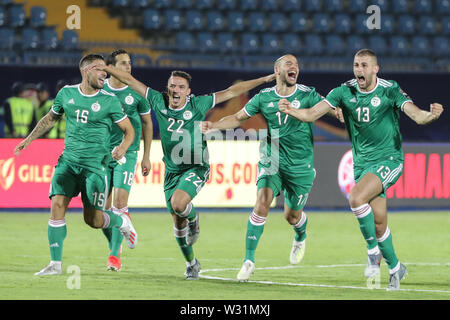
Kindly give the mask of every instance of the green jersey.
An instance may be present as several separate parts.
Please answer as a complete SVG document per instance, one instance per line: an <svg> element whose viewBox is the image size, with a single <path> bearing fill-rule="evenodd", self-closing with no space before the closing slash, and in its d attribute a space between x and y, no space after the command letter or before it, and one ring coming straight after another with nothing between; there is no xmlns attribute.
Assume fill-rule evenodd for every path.
<svg viewBox="0 0 450 320"><path fill-rule="evenodd" d="M333 108L338 107L342 109L348 133L352 143L352 147L355 166L362 166L372 162L376 162L386 158L386 156L403 160L402 141L399 126L399 110L401 110L406 102L412 102L408 96L398 85L395 81L381 79L377 77L377 83L374 89L369 92L361 92L355 78L332 90L327 96L325 101Z"/></svg>
<svg viewBox="0 0 450 320"><path fill-rule="evenodd" d="M142 128L142 126L140 115L150 114L150 107L147 100L145 99L135 91L128 86L118 89L112 88L107 80L103 90L113 93L120 101L125 112L129 118L132 125L135 131L135 137L133 142L127 151L138 151L140 147L140 143ZM110 148L111 150L122 142L123 137L123 133L118 126L113 126L111 136L111 144Z"/></svg>
<svg viewBox="0 0 450 320"><path fill-rule="evenodd" d="M313 141L313 124L300 121L279 111L278 106L278 101L284 98L291 102L291 107L299 109L310 108L324 99L318 94L314 88L299 84L297 84L296 89L291 95L287 96L279 95L276 91L276 87L266 88L262 90L257 94L245 105L244 110L248 116L252 117L260 112L267 121L268 129L267 144L262 141L260 145L261 164L269 163L271 161L276 160L276 151L271 148L278 146L279 162L279 168L288 168L288 166L306 167L310 168L314 166Z"/></svg>
<svg viewBox="0 0 450 320"><path fill-rule="evenodd" d="M58 115L66 115L66 124L65 147L63 153L63 157L70 162L84 168L86 168L96 171L102 171L111 158L110 151L110 135L113 125L123 120L127 117L122 108L120 102L114 94L101 90L94 94L90 95L83 94L80 89L80 85L65 86L59 91L55 99L51 110Z"/></svg>
<svg viewBox="0 0 450 320"><path fill-rule="evenodd" d="M209 166L209 157L206 140L204 141L199 125L204 119L206 114L215 104L215 94L200 96L191 95L187 97L186 103L182 108L176 109L171 108L168 104L167 97L163 94L148 87L146 97L149 103L154 112L159 125L161 140L163 151L163 161L165 164L166 171L175 173L184 171L196 166Z"/></svg>

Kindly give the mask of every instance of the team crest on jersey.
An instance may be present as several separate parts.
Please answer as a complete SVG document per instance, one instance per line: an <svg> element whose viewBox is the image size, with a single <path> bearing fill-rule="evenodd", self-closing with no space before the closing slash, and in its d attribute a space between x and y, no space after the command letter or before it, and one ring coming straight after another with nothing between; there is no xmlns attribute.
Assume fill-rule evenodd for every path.
<svg viewBox="0 0 450 320"><path fill-rule="evenodd" d="M95 112L98 112L99 111L101 107L99 103L97 102L96 102L91 105L91 109Z"/></svg>
<svg viewBox="0 0 450 320"><path fill-rule="evenodd" d="M192 112L188 110L183 113L183 118L186 120L190 120L193 116Z"/></svg>
<svg viewBox="0 0 450 320"><path fill-rule="evenodd" d="M380 98L376 96L377 97L373 97L371 100L371 104L373 107L377 107L379 106L381 102Z"/></svg>
<svg viewBox="0 0 450 320"><path fill-rule="evenodd" d="M126 104L131 105L134 101L134 99L131 94L129 95L125 98L125 100Z"/></svg>
<svg viewBox="0 0 450 320"><path fill-rule="evenodd" d="M300 102L299 100L295 99L291 104L293 108L297 109L300 108L301 103Z"/></svg>

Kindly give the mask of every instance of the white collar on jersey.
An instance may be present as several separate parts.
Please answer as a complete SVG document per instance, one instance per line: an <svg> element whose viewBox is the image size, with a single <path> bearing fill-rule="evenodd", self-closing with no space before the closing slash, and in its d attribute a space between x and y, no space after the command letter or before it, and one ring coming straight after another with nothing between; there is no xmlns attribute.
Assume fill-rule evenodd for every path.
<svg viewBox="0 0 450 320"><path fill-rule="evenodd" d="M371 91L365 92L360 90L358 83L356 85L358 91L363 94L369 94L374 92L377 88L379 84L379 79L377 76L376 81L377 81L376 85Z"/></svg>
<svg viewBox="0 0 450 320"><path fill-rule="evenodd" d="M282 98L287 98L295 94L298 88L298 84L296 84L295 87L295 89L291 94L287 95L282 95L277 92L276 87L275 85L274 87L274 91L276 95Z"/></svg>
<svg viewBox="0 0 450 320"><path fill-rule="evenodd" d="M95 93L90 95L86 94L81 91L81 83L77 85L78 90L81 95L87 97L93 97L100 93L101 89L100 89L96 92Z"/></svg>
<svg viewBox="0 0 450 320"><path fill-rule="evenodd" d="M106 85L112 90L117 91L121 91L126 89L127 87L128 89L128 85L124 85L126 86L120 88L116 88L112 87L110 83L109 82L110 78L109 78L105 80Z"/></svg>

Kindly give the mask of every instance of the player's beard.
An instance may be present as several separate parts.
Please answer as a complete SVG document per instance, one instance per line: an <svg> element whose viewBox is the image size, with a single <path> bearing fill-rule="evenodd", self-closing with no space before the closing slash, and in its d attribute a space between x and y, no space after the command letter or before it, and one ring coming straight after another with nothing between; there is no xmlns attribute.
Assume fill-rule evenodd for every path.
<svg viewBox="0 0 450 320"><path fill-rule="evenodd" d="M100 80L98 79L94 80L96 81L90 81L89 83L92 88L96 90L103 89L103 85L102 85Z"/></svg>
<svg viewBox="0 0 450 320"><path fill-rule="evenodd" d="M283 74L281 78L282 84L283 82L285 86L290 88L291 87L295 86L296 85L296 81L292 83L291 83L286 74Z"/></svg>

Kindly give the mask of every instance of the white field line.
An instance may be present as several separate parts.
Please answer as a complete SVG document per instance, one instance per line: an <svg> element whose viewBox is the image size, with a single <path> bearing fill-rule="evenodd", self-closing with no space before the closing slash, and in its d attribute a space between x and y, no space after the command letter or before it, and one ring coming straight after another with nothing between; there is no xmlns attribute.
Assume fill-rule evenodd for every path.
<svg viewBox="0 0 450 320"><path fill-rule="evenodd" d="M328 288L351 289L356 289L371 290L376 289L381 290L385 290L385 288L370 288L366 286L345 286L322 284L315 284L299 283L285 282L263 281L259 281L249 280L248 283L253 283L273 285L295 286L308 287L321 287ZM256 270L277 270L299 268L323 268L356 267L366 266L364 264L337 264L333 265L302 266L292 266L292 265L276 267L264 267L256 268ZM234 278L228 278L216 276L205 275L204 273L230 271L237 271L241 269L237 268L220 268L218 269L207 269L200 271L200 278L215 280L229 281L238 282L238 280ZM399 291L419 292L438 293L450 293L450 290L438 290L416 289L399 289ZM403 263L406 265L431 266L450 266L450 263Z"/></svg>

